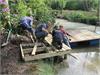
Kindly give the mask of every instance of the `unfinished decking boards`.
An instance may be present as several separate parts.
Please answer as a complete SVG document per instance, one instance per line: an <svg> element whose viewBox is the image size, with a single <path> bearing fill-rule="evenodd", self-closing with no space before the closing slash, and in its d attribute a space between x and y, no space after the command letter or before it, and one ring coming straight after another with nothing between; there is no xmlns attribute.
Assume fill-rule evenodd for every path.
<svg viewBox="0 0 100 75"><path fill-rule="evenodd" d="M29 61L41 59L50 57L59 56L69 53L71 51L58 51L60 52L56 52L44 53L32 56L28 56L30 55L24 57L24 61Z"/></svg>
<svg viewBox="0 0 100 75"><path fill-rule="evenodd" d="M90 31L86 30L67 30L67 31L71 36L68 37L71 39L71 42L79 42L91 40L100 39L100 35Z"/></svg>
<svg viewBox="0 0 100 75"><path fill-rule="evenodd" d="M24 60L25 61L29 61L41 59L50 57L59 56L66 54L70 52L71 48L70 48L64 44L63 43L63 48L59 51L60 50L57 51L56 47L54 52L52 49L52 47L45 47L47 46L43 47L38 47L36 52L41 52L39 54L37 53L36 55L32 56L31 53L33 48L32 47L33 45L34 47L34 44L30 44L28 45L32 48L28 48L24 46L29 46L26 44L20 44L21 52L23 61ZM51 46L52 44L51 45L52 42L52 37L50 33L45 39ZM49 50L45 50L45 48L47 49ZM28 49L25 49L26 48ZM41 53L42 52L44 53Z"/></svg>

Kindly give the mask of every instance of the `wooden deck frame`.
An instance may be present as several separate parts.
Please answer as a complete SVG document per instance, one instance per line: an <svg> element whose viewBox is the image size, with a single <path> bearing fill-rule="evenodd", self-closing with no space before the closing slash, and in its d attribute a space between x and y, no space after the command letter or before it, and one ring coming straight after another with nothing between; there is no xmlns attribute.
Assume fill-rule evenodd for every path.
<svg viewBox="0 0 100 75"><path fill-rule="evenodd" d="M70 51L68 50L65 51L53 52L40 54L32 56L26 56L24 57L24 61L29 61L41 59L46 58L57 56L59 56L70 53Z"/></svg>
<svg viewBox="0 0 100 75"><path fill-rule="evenodd" d="M20 48L21 48L21 54L24 61L32 61L32 60L38 60L38 59L49 58L49 57L60 56L69 53L70 52L71 48L68 47L68 46L65 45L65 44L63 44L63 48L60 51L55 48L54 47L55 51L52 50L52 44L51 43L52 42L52 38L51 35L47 36L45 40L51 45L50 47L46 47L45 45L44 47L40 47L40 49L37 49L37 52L39 52L39 51L45 51L45 47L47 50L46 50L46 53L40 53L40 54L37 54L33 56L31 55L31 53L33 49L32 46L34 46L34 44L29 44L30 47L32 48L24 49L25 46L27 48L26 46L28 46L28 44L20 44ZM39 48L39 47L38 48Z"/></svg>
<svg viewBox="0 0 100 75"><path fill-rule="evenodd" d="M38 54L37 54L33 56L32 57L31 52L33 48L29 48L25 49L22 47L26 45L28 46L28 44L20 44L21 51L22 59L25 61L31 61L40 59L52 57L56 56L60 56L66 54L70 52L70 48L66 50L57 52L56 50L54 51L51 50L53 48L47 47L47 49L50 49L46 51L50 51L49 52ZM41 48L36 51L39 52L40 52L44 50L45 52L44 48L46 47L39 47ZM32 43L31 46L33 45Z"/></svg>

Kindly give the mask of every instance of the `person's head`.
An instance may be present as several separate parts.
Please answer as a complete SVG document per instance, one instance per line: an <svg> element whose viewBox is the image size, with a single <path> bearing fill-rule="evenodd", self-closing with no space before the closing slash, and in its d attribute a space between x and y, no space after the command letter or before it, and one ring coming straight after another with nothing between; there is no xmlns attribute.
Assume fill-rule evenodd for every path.
<svg viewBox="0 0 100 75"><path fill-rule="evenodd" d="M59 28L63 28L63 25L60 25Z"/></svg>
<svg viewBox="0 0 100 75"><path fill-rule="evenodd" d="M55 27L52 29L57 30L60 28L58 26L53 26Z"/></svg>

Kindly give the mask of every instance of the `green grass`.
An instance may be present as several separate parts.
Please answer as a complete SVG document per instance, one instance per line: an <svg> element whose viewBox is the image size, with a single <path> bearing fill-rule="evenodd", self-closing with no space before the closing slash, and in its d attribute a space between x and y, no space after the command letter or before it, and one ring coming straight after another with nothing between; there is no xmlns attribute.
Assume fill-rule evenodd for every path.
<svg viewBox="0 0 100 75"><path fill-rule="evenodd" d="M62 14L60 10L53 10L53 12L57 12L58 14L57 13L58 17L60 15L64 16L65 14L76 13L81 13L86 15L87 16L96 16L97 15L97 11L87 11L75 10L64 10L63 9Z"/></svg>
<svg viewBox="0 0 100 75"><path fill-rule="evenodd" d="M41 61L43 62L39 62L38 70L40 71L38 71L39 75L55 75L55 70L54 72L53 64L51 63L45 62Z"/></svg>
<svg viewBox="0 0 100 75"><path fill-rule="evenodd" d="M39 60L32 63L32 61L29 66L28 64L28 68L25 68L27 69L23 72L27 75L55 75L56 72L55 71L53 63L52 64L50 60L49 62L47 61ZM28 63L29 63L29 62L28 61Z"/></svg>

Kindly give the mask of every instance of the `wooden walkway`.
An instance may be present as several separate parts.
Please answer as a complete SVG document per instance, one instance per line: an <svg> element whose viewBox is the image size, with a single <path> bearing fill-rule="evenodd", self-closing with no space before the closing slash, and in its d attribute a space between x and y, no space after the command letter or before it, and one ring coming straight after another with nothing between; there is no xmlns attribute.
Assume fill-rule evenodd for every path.
<svg viewBox="0 0 100 75"><path fill-rule="evenodd" d="M71 43L74 42L78 42L87 41L99 39L98 40L100 39L100 35L90 31L86 30L69 30L67 31L71 36L68 37L71 39Z"/></svg>

